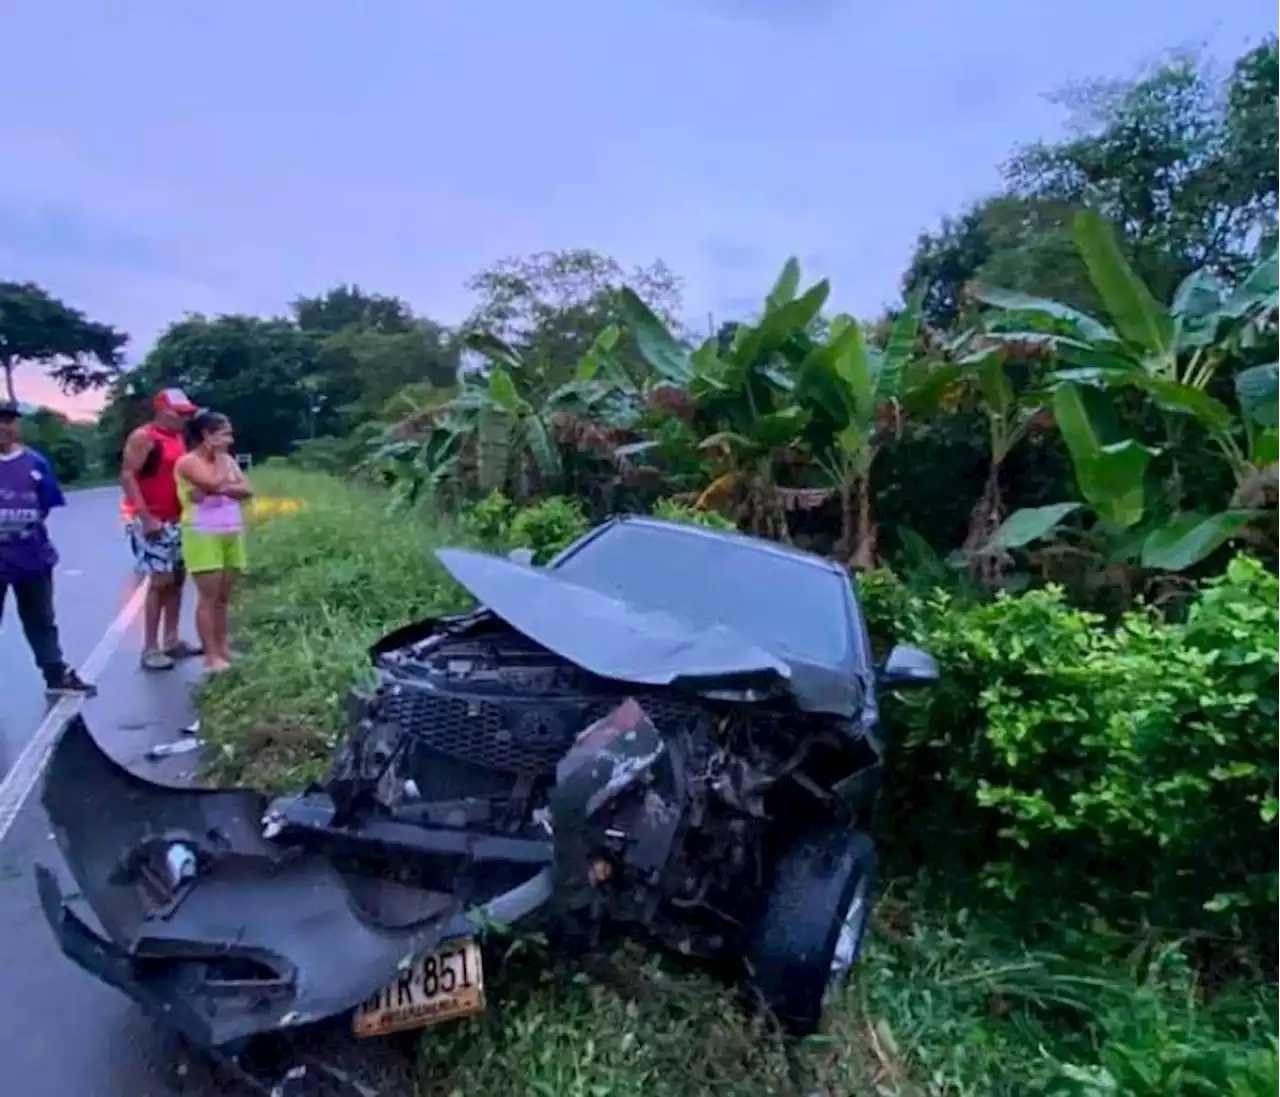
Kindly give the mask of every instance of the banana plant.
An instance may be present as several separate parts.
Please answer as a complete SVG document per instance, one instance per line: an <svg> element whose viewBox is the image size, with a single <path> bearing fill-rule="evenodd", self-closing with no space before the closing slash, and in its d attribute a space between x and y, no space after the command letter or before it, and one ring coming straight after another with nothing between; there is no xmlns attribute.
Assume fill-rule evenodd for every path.
<svg viewBox="0 0 1280 1097"><path fill-rule="evenodd" d="M638 351L660 386L679 386L689 395L697 449L709 459L709 482L697 497L704 508L736 499L740 523L757 532L787 540L786 491L778 486L778 456L799 444L811 415L795 401L796 368L813 343L810 333L830 292L825 279L800 292L800 267L794 258L789 259L766 298L761 316L754 322L737 324L691 348L679 342L636 294L624 289L620 302L624 321Z"/></svg>
<svg viewBox="0 0 1280 1097"><path fill-rule="evenodd" d="M857 320L843 313L832 320L827 340L811 348L801 361L795 377L794 397L813 421L807 437L816 462L841 504L841 535L835 552L857 568L873 568L877 558L878 529L873 510L870 481L875 459L901 419L902 407L919 330L924 287L910 294L905 309L895 320L883 350L869 344Z"/></svg>
<svg viewBox="0 0 1280 1097"><path fill-rule="evenodd" d="M1142 566L1176 572L1195 565L1262 515L1253 508L1234 506L1213 515L1181 511L1176 459L1188 423L1198 423L1213 441L1239 486L1276 466L1277 366L1273 364L1249 367L1236 374L1236 413L1208 390L1221 371L1244 354L1254 354L1273 333L1280 278L1274 249L1234 288L1228 288L1209 270L1194 271L1179 287L1168 307L1160 304L1125 260L1114 230L1093 212L1080 212L1073 223L1077 246L1108 315L1105 321L1059 303L1006 290L978 287L974 296L1007 318L1028 314L1054 326L1054 332L989 330L991 341L1046 347L1057 363L1051 377L1053 411L1071 458L1082 503L1062 503L1013 514L994 536L996 545L1017 548L1052 534L1067 517L1087 507L1109 528L1138 534L1121 538L1127 546L1136 543ZM1124 389L1144 391L1160 412L1165 436L1159 446L1148 445L1124 428L1108 393ZM1164 452L1175 461L1173 513L1160 513L1147 491L1151 462Z"/></svg>
<svg viewBox="0 0 1280 1097"><path fill-rule="evenodd" d="M955 559L970 567L981 580L991 586L999 580L1009 557L1005 546L996 536L1003 524L1004 512L1001 475L1009 455L1024 439L1046 428L1052 417L1045 407L1049 397L1035 376L1022 384L1015 384L1008 368L1012 349L1004 342L993 342L982 329L968 329L941 346L945 361L930 365L927 374L911 391L910 411L932 413L957 391L975 392L987 428L988 456L987 476L983 490L970 515L967 536Z"/></svg>
<svg viewBox="0 0 1280 1097"><path fill-rule="evenodd" d="M397 403L411 406L394 408L397 416L372 439L370 454L362 464L362 469L390 482L393 507L410 506L424 493L437 493L467 478L461 467L467 460L468 419L475 411L471 393L465 388L451 397L437 392L420 400L405 396Z"/></svg>
<svg viewBox="0 0 1280 1097"><path fill-rule="evenodd" d="M534 480L545 486L557 486L565 470L554 427L558 416L573 415L625 419L629 409L614 398L624 389L612 378L618 368L612 358L621 332L612 325L600 332L568 382L552 387L536 371L529 368L517 348L487 333L469 335L466 346L486 357L487 369L463 373L458 389L447 402L413 410L390 425L378 443L373 457L394 479L403 498L410 501L423 491L470 485L482 491Z"/></svg>
<svg viewBox="0 0 1280 1097"><path fill-rule="evenodd" d="M471 336L467 345L488 357L489 368L482 381L487 390L486 424L493 451L502 448L508 454L500 479L533 475L543 487L559 488L566 469L557 439L557 422L566 417L593 419L621 429L637 421L640 409L634 398L634 385L614 354L622 331L612 324L602 330L577 364L573 376L564 383L550 386L538 371L528 368L517 349L490 334Z"/></svg>

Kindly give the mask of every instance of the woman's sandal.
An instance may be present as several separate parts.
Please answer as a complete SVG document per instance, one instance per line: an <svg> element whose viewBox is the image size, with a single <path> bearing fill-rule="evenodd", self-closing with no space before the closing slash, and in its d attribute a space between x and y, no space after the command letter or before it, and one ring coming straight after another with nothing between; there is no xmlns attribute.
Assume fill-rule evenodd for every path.
<svg viewBox="0 0 1280 1097"><path fill-rule="evenodd" d="M201 655L205 652L203 646L197 643L193 644L185 640L180 640L173 646L165 649L164 653L174 660L188 658Z"/></svg>

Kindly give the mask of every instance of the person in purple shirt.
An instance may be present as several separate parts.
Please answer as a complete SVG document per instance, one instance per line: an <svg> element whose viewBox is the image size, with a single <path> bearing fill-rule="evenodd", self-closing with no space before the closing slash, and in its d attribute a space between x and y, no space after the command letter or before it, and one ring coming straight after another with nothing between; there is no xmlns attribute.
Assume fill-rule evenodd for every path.
<svg viewBox="0 0 1280 1097"><path fill-rule="evenodd" d="M51 510L66 503L51 465L44 455L21 444L19 426L21 408L12 401L0 401L0 620L10 588L13 592L23 630L36 662L44 676L49 697L73 695L93 696L97 688L83 681L77 672L66 664L60 645L53 598L53 570L59 558L47 530L46 519Z"/></svg>

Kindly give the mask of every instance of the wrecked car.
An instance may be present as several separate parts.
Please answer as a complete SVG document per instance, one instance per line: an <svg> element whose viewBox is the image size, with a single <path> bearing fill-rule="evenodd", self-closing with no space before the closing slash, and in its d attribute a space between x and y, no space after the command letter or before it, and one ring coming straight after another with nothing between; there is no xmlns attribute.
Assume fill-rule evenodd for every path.
<svg viewBox="0 0 1280 1097"><path fill-rule="evenodd" d="M483 939L490 925L541 925L562 947L586 950L607 930L629 932L684 955L734 965L757 999L792 1033L813 1031L830 988L848 979L868 921L875 850L867 829L884 769L876 706L882 691L935 682L938 668L926 653L901 645L875 666L856 594L844 570L826 559L742 535L636 517L607 520L540 568L525 559L443 548L436 557L478 603L471 613L416 622L387 635L370 650L378 685L349 694L347 730L323 784L271 800L245 789L170 788L116 765L77 718L66 727L51 756L42 796L73 888L48 866L36 867L43 907L64 952L197 1047L241 1063L252 1042L337 1019L358 1037L378 1037L482 1012L486 1004Z"/></svg>

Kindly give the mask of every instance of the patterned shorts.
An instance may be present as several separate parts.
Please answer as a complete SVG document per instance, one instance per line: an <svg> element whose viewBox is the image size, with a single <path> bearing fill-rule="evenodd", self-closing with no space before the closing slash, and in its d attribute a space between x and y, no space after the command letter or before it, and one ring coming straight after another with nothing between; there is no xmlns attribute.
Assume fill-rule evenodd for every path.
<svg viewBox="0 0 1280 1097"><path fill-rule="evenodd" d="M138 575L165 574L182 570L184 566L181 548L181 530L177 523L165 523L157 535L150 539L144 535L141 522L135 520L127 523L126 532L131 551L134 557L134 569Z"/></svg>

